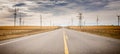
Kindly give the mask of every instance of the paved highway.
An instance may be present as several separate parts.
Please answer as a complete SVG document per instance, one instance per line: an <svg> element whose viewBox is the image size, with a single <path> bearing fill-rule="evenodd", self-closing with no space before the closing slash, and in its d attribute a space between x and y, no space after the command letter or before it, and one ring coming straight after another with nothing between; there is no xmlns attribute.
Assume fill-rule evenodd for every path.
<svg viewBox="0 0 120 54"><path fill-rule="evenodd" d="M42 33L40 34L32 35L20 38L12 39L10 40L0 41L0 54L120 54L120 40L109 38L103 37L96 35L91 34L83 32L80 32L76 31L63 28L61 29L59 29L54 31Z"/></svg>

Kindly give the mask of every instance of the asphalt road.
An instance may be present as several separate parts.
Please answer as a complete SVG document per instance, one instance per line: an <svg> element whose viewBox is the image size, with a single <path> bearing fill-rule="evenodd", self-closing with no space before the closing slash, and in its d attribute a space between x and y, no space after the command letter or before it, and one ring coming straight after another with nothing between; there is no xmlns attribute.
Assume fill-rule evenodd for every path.
<svg viewBox="0 0 120 54"><path fill-rule="evenodd" d="M32 35L20 38L12 39L10 40L0 41L0 54L120 54L120 40L104 37L83 32L80 32L76 31L63 28L61 29L59 29L54 31L42 33L40 34Z"/></svg>

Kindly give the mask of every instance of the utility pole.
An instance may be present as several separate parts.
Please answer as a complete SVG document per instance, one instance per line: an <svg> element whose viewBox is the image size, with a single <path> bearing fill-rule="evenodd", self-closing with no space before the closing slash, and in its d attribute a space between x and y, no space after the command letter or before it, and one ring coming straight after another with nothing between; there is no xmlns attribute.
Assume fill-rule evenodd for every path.
<svg viewBox="0 0 120 54"><path fill-rule="evenodd" d="M120 20L119 22L120 18L120 15L116 16L118 17L118 26L120 26L119 24Z"/></svg>
<svg viewBox="0 0 120 54"><path fill-rule="evenodd" d="M98 15L96 21L98 27L99 21Z"/></svg>
<svg viewBox="0 0 120 54"><path fill-rule="evenodd" d="M82 13L79 13L79 24L81 30L82 22Z"/></svg>

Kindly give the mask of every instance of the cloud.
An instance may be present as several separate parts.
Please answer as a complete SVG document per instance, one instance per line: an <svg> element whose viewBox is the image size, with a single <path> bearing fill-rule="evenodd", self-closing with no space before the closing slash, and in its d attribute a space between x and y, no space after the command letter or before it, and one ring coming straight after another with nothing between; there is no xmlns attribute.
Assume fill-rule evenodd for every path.
<svg viewBox="0 0 120 54"><path fill-rule="evenodd" d="M108 3L109 4L104 7L108 10L120 10L120 1L116 1L112 2Z"/></svg>
<svg viewBox="0 0 120 54"><path fill-rule="evenodd" d="M27 17L32 15L27 15L27 13L18 12L16 16L17 16L17 18L23 17L21 18ZM14 18L14 14L11 14L5 17L6 18Z"/></svg>
<svg viewBox="0 0 120 54"><path fill-rule="evenodd" d="M11 18L12 20L14 11L14 6L15 6L20 9L20 13L21 12L23 17L25 18L29 18L33 19L34 18L38 18L41 13L43 16L47 16L43 18L48 18L48 16L50 16L49 18L59 18L60 21L60 18L62 22L65 19L69 21L71 19L67 19L65 18L70 18L71 16L75 18L76 18L76 22L75 22L77 25L77 18L79 18L75 16L77 16L77 13L82 12L84 16L85 19L89 18L89 20L92 19L92 20L87 22L91 23L89 22L94 23L95 19L96 19L96 15L100 15L102 20L104 17L105 19L106 20L108 21L105 23L110 22L112 22L113 18L115 18L116 12L117 14L119 9L120 11L120 1L118 0L16 0L16 2L12 0L0 0L0 11L3 13L0 13L2 19L3 18ZM110 20L108 20L107 19L109 19L110 17ZM46 15L47 13L48 15ZM19 16L19 13L18 14Z"/></svg>
<svg viewBox="0 0 120 54"><path fill-rule="evenodd" d="M19 3L17 4L13 5L15 6L25 6L27 4L23 3Z"/></svg>

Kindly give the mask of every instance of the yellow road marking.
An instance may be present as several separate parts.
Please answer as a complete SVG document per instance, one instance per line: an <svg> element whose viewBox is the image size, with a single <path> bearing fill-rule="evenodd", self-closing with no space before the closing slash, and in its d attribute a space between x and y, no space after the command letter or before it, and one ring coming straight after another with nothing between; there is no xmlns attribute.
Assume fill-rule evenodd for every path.
<svg viewBox="0 0 120 54"><path fill-rule="evenodd" d="M63 34L64 40L64 49L65 53L64 51L65 54L69 54L67 43L67 40L68 38L64 30Z"/></svg>
<svg viewBox="0 0 120 54"><path fill-rule="evenodd" d="M65 36L68 41L68 36L66 34Z"/></svg>

